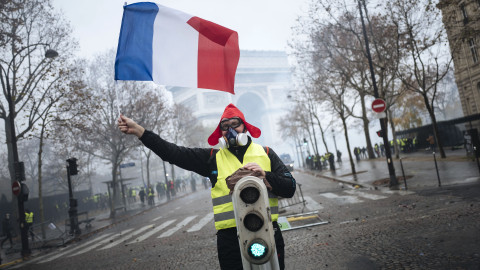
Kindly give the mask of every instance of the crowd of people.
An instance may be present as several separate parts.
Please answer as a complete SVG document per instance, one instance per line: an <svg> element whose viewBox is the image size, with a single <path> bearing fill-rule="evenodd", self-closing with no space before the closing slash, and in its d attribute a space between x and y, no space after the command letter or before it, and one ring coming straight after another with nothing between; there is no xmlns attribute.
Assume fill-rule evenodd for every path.
<svg viewBox="0 0 480 270"><path fill-rule="evenodd" d="M319 171L326 169L335 170L335 155L332 153L328 152L323 155L316 154L314 155L309 154L306 159L306 166L311 170L321 170ZM338 149L337 152L337 161L341 163L341 153Z"/></svg>

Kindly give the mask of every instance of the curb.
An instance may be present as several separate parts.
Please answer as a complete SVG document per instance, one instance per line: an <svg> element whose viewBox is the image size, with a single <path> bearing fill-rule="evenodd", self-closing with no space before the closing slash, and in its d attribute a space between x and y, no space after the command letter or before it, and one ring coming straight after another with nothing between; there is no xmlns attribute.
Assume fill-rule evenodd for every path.
<svg viewBox="0 0 480 270"><path fill-rule="evenodd" d="M327 176L317 173L314 172L301 169L299 169L297 170L303 173L309 174L313 176L318 178L322 178L337 182L354 186L358 186L362 188L377 189L378 189L378 187L371 185L363 183L354 182L341 179L332 177L331 176Z"/></svg>

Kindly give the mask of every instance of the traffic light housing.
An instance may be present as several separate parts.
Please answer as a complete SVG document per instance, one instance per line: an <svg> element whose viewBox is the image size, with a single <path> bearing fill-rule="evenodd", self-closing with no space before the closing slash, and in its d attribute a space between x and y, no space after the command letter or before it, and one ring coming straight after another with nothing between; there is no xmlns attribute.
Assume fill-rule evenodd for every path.
<svg viewBox="0 0 480 270"><path fill-rule="evenodd" d="M68 166L69 174L72 175L76 175L78 174L77 163L77 159L75 158L71 158L66 160L68 162Z"/></svg>
<svg viewBox="0 0 480 270"><path fill-rule="evenodd" d="M376 132L378 136L379 137L383 137L383 132L384 131L380 130Z"/></svg>
<svg viewBox="0 0 480 270"><path fill-rule="evenodd" d="M275 251L275 242L271 216L271 210L269 204L268 192L265 185L261 179L253 176L246 176L238 181L235 186L232 196L239 243L243 260L257 265L264 264L270 260Z"/></svg>

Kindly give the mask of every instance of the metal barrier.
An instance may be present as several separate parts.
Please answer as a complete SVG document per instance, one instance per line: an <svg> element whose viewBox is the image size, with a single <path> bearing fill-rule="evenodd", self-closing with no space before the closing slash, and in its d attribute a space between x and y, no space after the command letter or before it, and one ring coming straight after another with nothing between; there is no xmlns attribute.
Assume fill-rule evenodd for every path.
<svg viewBox="0 0 480 270"><path fill-rule="evenodd" d="M297 182L297 188L295 193L293 197L291 198L279 198L279 212L281 212L282 208L286 208L291 206L299 204L303 204L302 210L301 212L303 213L306 206L306 201L305 201L301 187L302 185Z"/></svg>
<svg viewBox="0 0 480 270"><path fill-rule="evenodd" d="M33 240L31 243L31 248L42 248L56 246L64 246L67 237L66 233L59 228L53 221L49 221L41 223L35 224L29 228L28 237L31 238L33 234Z"/></svg>

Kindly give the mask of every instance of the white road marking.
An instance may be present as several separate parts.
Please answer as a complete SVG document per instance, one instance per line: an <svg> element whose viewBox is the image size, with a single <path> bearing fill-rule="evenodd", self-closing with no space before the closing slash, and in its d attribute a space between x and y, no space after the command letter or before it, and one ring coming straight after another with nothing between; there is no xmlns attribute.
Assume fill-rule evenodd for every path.
<svg viewBox="0 0 480 270"><path fill-rule="evenodd" d="M197 223L189 229L188 228L187 232L193 232L198 231L202 228L209 222L213 219L214 216L212 211L205 216Z"/></svg>
<svg viewBox="0 0 480 270"><path fill-rule="evenodd" d="M308 196L304 196L304 198L306 202L306 207L311 211L313 211L323 209L323 206L318 203L310 197Z"/></svg>
<svg viewBox="0 0 480 270"><path fill-rule="evenodd" d="M43 263L48 262L63 256L68 253L73 252L86 246L88 246L95 242L99 241L111 235L112 234L108 233L106 234L96 238L92 239L89 241L80 245L69 249L69 248L70 247L64 248L69 250L67 250L62 252L63 248L61 251L60 249L60 252L53 256L43 260L38 263ZM32 260L28 262L33 262L33 260Z"/></svg>
<svg viewBox="0 0 480 270"><path fill-rule="evenodd" d="M372 200L375 200L384 199L388 197L386 196L372 194L357 190L344 190L343 192L353 195L356 195L360 197Z"/></svg>
<svg viewBox="0 0 480 270"><path fill-rule="evenodd" d="M100 250L103 250L108 249L117 245L136 235L141 233L146 230L152 227L155 224L151 224L143 227L129 234L128 234L113 242L112 242L104 247L100 248Z"/></svg>
<svg viewBox="0 0 480 270"><path fill-rule="evenodd" d="M150 231L132 241L127 244L137 243L142 241L157 233L162 230L168 226L172 223L176 221L176 219L172 219L174 220L169 220L164 222L164 223L159 226L154 228Z"/></svg>
<svg viewBox="0 0 480 270"><path fill-rule="evenodd" d="M384 189L380 189L381 192L387 194L395 194L400 195L402 196L412 194L416 192L405 190L392 190Z"/></svg>
<svg viewBox="0 0 480 270"><path fill-rule="evenodd" d="M156 218L151 221L156 221L162 218L162 216L160 216Z"/></svg>
<svg viewBox="0 0 480 270"><path fill-rule="evenodd" d="M99 246L105 244L109 242L118 236L119 236L119 234L116 234L112 236L105 239L90 246L76 253L69 256L70 257L79 255L94 249ZM120 236L129 232L132 230L133 230L133 228L122 231L121 234L120 232Z"/></svg>
<svg viewBox="0 0 480 270"><path fill-rule="evenodd" d="M197 217L195 214L194 216L190 216L186 218L181 222L177 224L176 225L175 227L170 229L159 236L158 238L162 238L167 237L171 235L181 228L187 224L196 217Z"/></svg>
<svg viewBox="0 0 480 270"><path fill-rule="evenodd" d="M355 196L340 196L336 194L332 193L322 193L321 196L338 201L344 203L357 203L364 202Z"/></svg>

